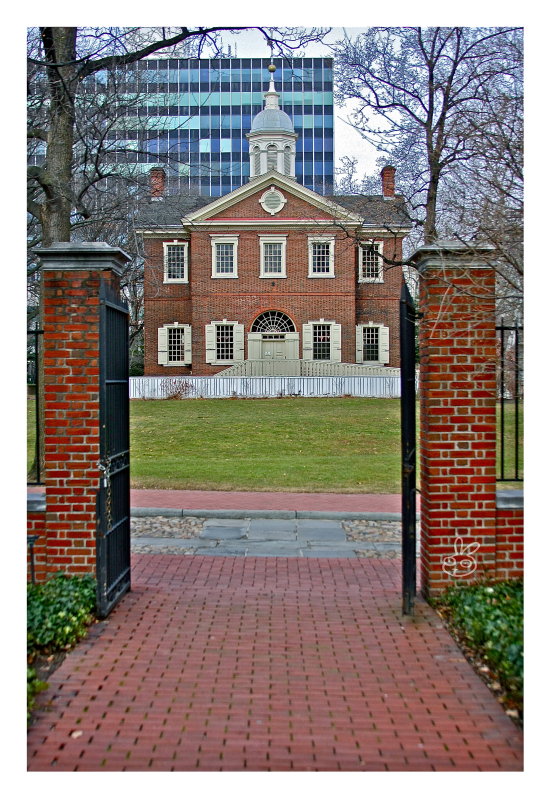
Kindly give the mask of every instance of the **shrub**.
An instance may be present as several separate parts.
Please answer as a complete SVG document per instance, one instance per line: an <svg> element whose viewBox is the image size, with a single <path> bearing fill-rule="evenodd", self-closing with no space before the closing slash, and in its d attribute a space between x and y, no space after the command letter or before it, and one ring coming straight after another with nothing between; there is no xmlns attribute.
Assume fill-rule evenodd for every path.
<svg viewBox="0 0 552 800"><path fill-rule="evenodd" d="M44 584L27 585L27 722L29 723L36 695L49 685L40 679L32 664L39 655L68 649L79 641L86 634L88 625L93 621L96 604L96 584L93 576L67 576L61 573Z"/></svg>
<svg viewBox="0 0 552 800"><path fill-rule="evenodd" d="M69 648L85 635L88 626L93 619L96 603L95 579L91 576L67 576L60 573L46 583L28 586L27 595L27 647L29 656L35 651L47 652Z"/></svg>
<svg viewBox="0 0 552 800"><path fill-rule="evenodd" d="M472 648L495 675L509 698L516 703L522 701L523 695L523 583L520 579L493 583L480 583L468 586L451 588L440 597L437 604L465 644Z"/></svg>

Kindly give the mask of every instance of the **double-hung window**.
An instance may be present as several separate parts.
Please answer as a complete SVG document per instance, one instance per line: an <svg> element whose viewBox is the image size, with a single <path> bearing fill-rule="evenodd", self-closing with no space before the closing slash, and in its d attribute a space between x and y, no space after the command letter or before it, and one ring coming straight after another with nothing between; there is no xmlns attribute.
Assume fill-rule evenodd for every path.
<svg viewBox="0 0 552 800"><path fill-rule="evenodd" d="M234 321L229 321L225 319L218 321L214 321L206 326L205 330L206 352L206 362L215 364L224 363L228 364L237 361L244 360L244 326Z"/></svg>
<svg viewBox="0 0 552 800"><path fill-rule="evenodd" d="M164 256L164 283L188 283L188 242L179 242L175 240L174 242L163 242Z"/></svg>
<svg viewBox="0 0 552 800"><path fill-rule="evenodd" d="M359 282L383 283L383 271L382 248L383 243L378 241L362 243L359 247Z"/></svg>
<svg viewBox="0 0 552 800"><path fill-rule="evenodd" d="M158 329L158 364L165 366L180 366L192 364L191 325L175 323L165 325Z"/></svg>
<svg viewBox="0 0 552 800"><path fill-rule="evenodd" d="M260 236L260 278L286 278L286 236L280 235L267 235L265 236Z"/></svg>
<svg viewBox="0 0 552 800"><path fill-rule="evenodd" d="M334 237L309 237L309 277L334 277L334 248L335 242Z"/></svg>
<svg viewBox="0 0 552 800"><path fill-rule="evenodd" d="M331 326L328 324L322 323L324 324L313 324L313 360L330 360L331 354Z"/></svg>
<svg viewBox="0 0 552 800"><path fill-rule="evenodd" d="M303 359L308 360L341 362L341 324L323 319L319 320L311 321L303 325Z"/></svg>
<svg viewBox="0 0 552 800"><path fill-rule="evenodd" d="M356 363L383 364L389 363L389 328L383 325L371 323L364 325L357 325L356 330Z"/></svg>
<svg viewBox="0 0 552 800"><path fill-rule="evenodd" d="M212 278L238 278L237 254L238 248L238 236L225 236L211 235L212 255Z"/></svg>

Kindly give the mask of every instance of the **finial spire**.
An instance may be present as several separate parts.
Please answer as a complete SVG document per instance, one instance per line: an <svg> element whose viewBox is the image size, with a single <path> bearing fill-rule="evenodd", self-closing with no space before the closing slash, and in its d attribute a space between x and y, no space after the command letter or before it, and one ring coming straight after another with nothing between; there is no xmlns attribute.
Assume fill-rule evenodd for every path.
<svg viewBox="0 0 552 800"><path fill-rule="evenodd" d="M270 75L268 91L264 94L265 100L265 109L279 109L279 94L276 92L274 80L274 74L276 70L276 66L273 64L272 53L271 51L271 62L268 67L269 75Z"/></svg>

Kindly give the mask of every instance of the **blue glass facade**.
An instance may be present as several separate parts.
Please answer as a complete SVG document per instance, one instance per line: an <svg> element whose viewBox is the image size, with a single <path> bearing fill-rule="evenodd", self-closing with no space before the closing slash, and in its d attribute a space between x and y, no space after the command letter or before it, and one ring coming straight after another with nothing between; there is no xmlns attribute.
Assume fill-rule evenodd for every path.
<svg viewBox="0 0 552 800"><path fill-rule="evenodd" d="M190 191L212 196L223 195L243 185L249 178L248 134L253 117L264 107L264 94L268 87L270 58L227 58L221 59L148 59L128 68L126 75L127 91L136 98L109 137L117 142L119 152L113 159L122 163L138 165L144 172L156 164L164 166L168 179L167 186L170 193ZM296 179L305 186L321 194L333 194L334 150L333 88L333 60L326 58L274 58L276 89L280 95L280 107L289 115L298 134L296 161Z"/></svg>

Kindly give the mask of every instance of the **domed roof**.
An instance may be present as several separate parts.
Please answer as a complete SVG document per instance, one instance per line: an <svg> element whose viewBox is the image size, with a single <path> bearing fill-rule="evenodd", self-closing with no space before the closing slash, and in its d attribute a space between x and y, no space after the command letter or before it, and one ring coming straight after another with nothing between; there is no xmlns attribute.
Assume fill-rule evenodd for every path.
<svg viewBox="0 0 552 800"><path fill-rule="evenodd" d="M295 133L292 122L287 113L280 109L270 108L265 108L254 117L251 128L251 133L258 132L284 132Z"/></svg>

